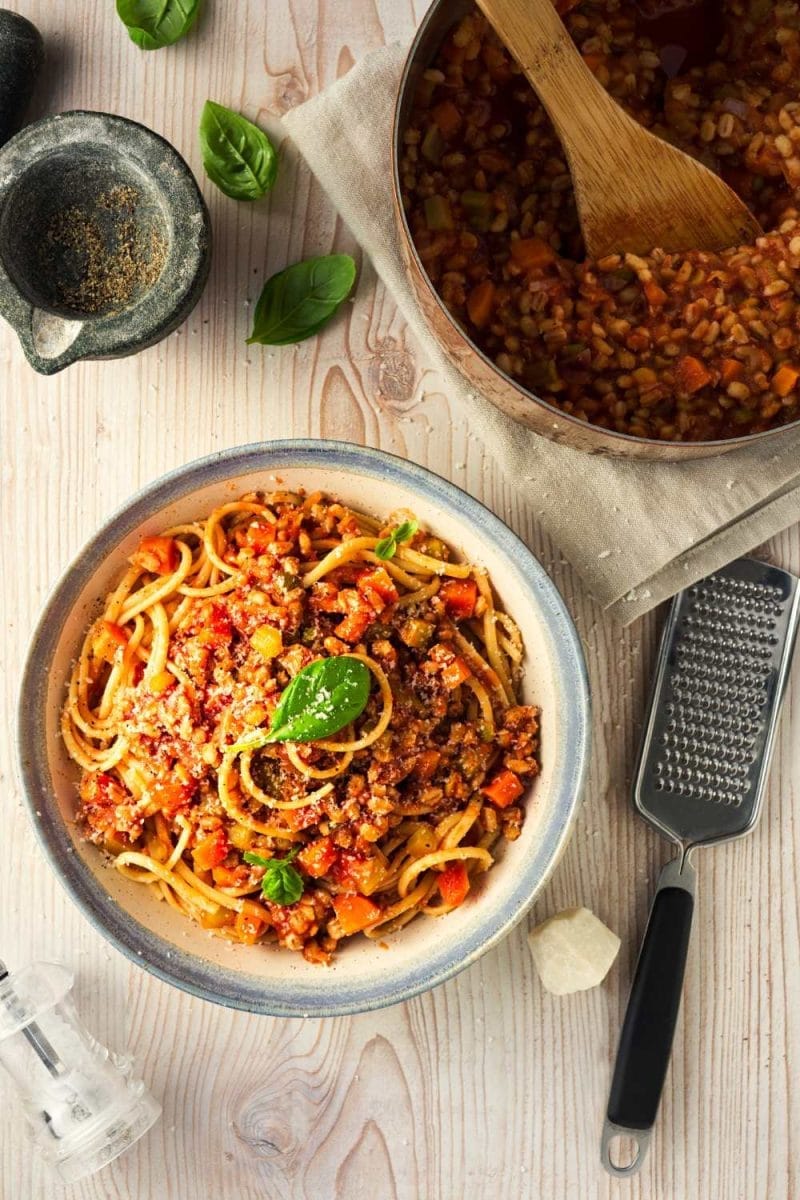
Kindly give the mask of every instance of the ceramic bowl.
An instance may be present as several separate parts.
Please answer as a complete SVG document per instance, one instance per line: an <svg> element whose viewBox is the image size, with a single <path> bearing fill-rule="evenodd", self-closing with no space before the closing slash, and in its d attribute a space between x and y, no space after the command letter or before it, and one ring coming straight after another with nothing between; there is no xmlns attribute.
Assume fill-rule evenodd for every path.
<svg viewBox="0 0 800 1200"><path fill-rule="evenodd" d="M424 469L384 453L338 442L285 440L233 449L189 464L146 487L106 523L81 552L58 583L37 625L23 677L19 715L19 766L31 817L47 857L71 896L95 927L133 961L194 995L252 1012L291 1016L346 1014L402 1001L455 975L503 937L526 912L551 872L567 840L578 807L589 742L589 698L580 640L557 590L531 552L499 519L461 490ZM523 699L542 708L542 771L532 790L521 838L502 847L499 860L462 907L440 920L418 919L387 940L388 950L363 937L343 946L331 967L311 965L298 954L268 946L244 947L210 936L117 872L99 849L83 840L74 822L77 770L68 758L58 732L66 681L85 631L142 535L207 514L213 507L249 489L280 487L327 491L348 504L386 517L397 508L412 509L423 523L489 571L501 602L520 625L527 652Z"/></svg>

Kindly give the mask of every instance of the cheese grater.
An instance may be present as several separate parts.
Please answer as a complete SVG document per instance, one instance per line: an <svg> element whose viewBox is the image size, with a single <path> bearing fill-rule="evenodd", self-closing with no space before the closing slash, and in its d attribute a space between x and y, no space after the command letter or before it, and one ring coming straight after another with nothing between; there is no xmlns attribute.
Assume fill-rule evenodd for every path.
<svg viewBox="0 0 800 1200"><path fill-rule="evenodd" d="M665 627L635 776L634 803L640 814L681 850L661 873L638 960L619 1043L601 1144L601 1160L611 1175L631 1175L641 1167L658 1109L678 1012L694 902L695 871L689 859L694 849L741 836L753 828L760 813L775 733L797 631L800 600L797 577L756 560L742 558L676 596ZM611 1142L620 1135L636 1142L635 1159L625 1165L612 1161Z"/></svg>

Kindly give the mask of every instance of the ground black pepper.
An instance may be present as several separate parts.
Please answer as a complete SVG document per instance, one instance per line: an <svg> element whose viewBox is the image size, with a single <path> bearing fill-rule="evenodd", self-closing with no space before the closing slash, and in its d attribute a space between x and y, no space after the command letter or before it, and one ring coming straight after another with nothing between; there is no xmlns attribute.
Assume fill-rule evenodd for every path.
<svg viewBox="0 0 800 1200"><path fill-rule="evenodd" d="M163 268L166 257L167 245L161 233L151 220L140 220L140 193L131 185L117 185L97 195L91 207L74 205L55 211L45 231L42 252L48 272L57 274L59 299L66 307L88 314L111 314L121 311L156 282Z"/></svg>

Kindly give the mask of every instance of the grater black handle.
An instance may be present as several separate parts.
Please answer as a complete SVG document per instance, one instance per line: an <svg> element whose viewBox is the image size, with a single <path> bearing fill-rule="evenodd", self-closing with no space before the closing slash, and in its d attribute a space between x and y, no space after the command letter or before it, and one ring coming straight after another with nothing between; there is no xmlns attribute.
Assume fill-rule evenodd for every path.
<svg viewBox="0 0 800 1200"><path fill-rule="evenodd" d="M694 904L694 870L686 861L674 860L662 871L652 905L632 985L619 1042L602 1140L601 1157L606 1169L616 1175L630 1175L639 1169L657 1113L669 1060L680 1003ZM637 1157L628 1165L619 1165L612 1160L610 1144L619 1135L632 1137L637 1143Z"/></svg>

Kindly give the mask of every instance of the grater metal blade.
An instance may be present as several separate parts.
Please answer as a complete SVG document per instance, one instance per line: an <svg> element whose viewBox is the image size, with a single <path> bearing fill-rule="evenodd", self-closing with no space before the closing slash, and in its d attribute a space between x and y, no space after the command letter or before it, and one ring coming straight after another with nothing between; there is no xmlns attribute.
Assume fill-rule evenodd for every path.
<svg viewBox="0 0 800 1200"><path fill-rule="evenodd" d="M634 802L641 815L682 850L661 872L634 976L619 1043L601 1142L601 1162L612 1175L629 1176L641 1168L658 1110L678 1013L694 904L695 872L689 857L694 849L744 835L755 825L761 809L771 754L800 618L800 580L785 571L754 560L742 558L676 596L666 622L635 776ZM614 1160L611 1146L620 1135L635 1141L636 1157L625 1165Z"/></svg>
<svg viewBox="0 0 800 1200"><path fill-rule="evenodd" d="M800 580L785 571L751 559L738 560L680 594L674 601L663 635L635 780L634 801L639 812L663 834L687 847L710 844L742 835L754 826L760 811L779 712L788 674L800 610Z"/></svg>

